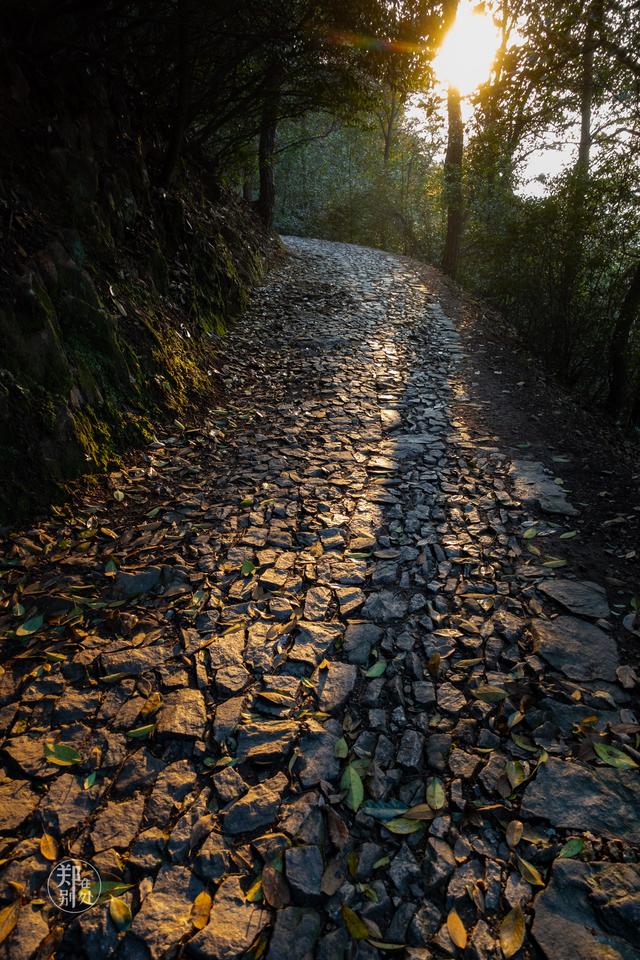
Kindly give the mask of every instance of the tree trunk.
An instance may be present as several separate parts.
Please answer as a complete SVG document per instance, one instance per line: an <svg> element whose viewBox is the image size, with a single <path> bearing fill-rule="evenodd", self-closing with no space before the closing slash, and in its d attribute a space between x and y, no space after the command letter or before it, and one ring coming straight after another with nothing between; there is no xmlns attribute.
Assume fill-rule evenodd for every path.
<svg viewBox="0 0 640 960"><path fill-rule="evenodd" d="M463 223L462 162L463 158L464 132L461 111L461 99L457 90L451 86L448 91L448 138L444 169L444 190L447 207L447 230L441 268L454 279L457 271Z"/></svg>
<svg viewBox="0 0 640 960"><path fill-rule="evenodd" d="M574 336L571 319L576 286L581 267L584 238L587 226L587 215L586 204L589 179L591 140L591 120L594 86L593 74L594 60L594 24L591 18L587 24L581 60L580 118L580 137L578 155L572 174L570 187L568 217L568 234L562 276L560 299L562 326L560 330L560 342L555 345L559 362L565 370L569 367Z"/></svg>
<svg viewBox="0 0 640 960"><path fill-rule="evenodd" d="M610 386L608 404L611 410L624 422L628 422L631 412L632 396L631 398L630 341L634 325L640 313L640 260L636 265L630 284L620 309L614 330L610 348Z"/></svg>
<svg viewBox="0 0 640 960"><path fill-rule="evenodd" d="M384 118L383 123L384 151L384 169L386 178L390 162L397 108L397 93L394 88L391 93L391 102Z"/></svg>
<svg viewBox="0 0 640 960"><path fill-rule="evenodd" d="M259 137L258 161L259 167L259 195L257 203L257 212L267 230L272 230L276 193L274 171L274 159L280 97L279 72L277 66L271 64L268 68L269 82L262 113Z"/></svg>
<svg viewBox="0 0 640 960"><path fill-rule="evenodd" d="M169 186L174 177L181 154L188 123L187 118L191 98L192 78L192 65L190 61L187 38L187 0L179 0L177 11L178 17L178 91L175 111L162 171L162 182L165 186Z"/></svg>
<svg viewBox="0 0 640 960"><path fill-rule="evenodd" d="M251 166L247 165L243 168L242 187L242 193L243 199L247 202L251 204L253 192L253 171Z"/></svg>

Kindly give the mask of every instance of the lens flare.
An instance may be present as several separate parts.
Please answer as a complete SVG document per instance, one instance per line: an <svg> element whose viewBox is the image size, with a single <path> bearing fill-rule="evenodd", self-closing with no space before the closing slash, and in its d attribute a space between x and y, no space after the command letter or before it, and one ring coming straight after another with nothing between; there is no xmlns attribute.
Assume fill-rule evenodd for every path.
<svg viewBox="0 0 640 960"><path fill-rule="evenodd" d="M488 79L500 41L500 36L491 17L485 13L474 9L471 4L464 0L459 5L455 21L445 38L433 64L436 75L441 82L456 89L461 96L467 96Z"/></svg>

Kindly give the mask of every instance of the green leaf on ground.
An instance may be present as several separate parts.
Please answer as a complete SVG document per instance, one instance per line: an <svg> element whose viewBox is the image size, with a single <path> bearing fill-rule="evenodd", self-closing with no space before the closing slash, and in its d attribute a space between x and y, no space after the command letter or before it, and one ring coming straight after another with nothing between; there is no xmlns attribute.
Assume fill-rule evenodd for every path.
<svg viewBox="0 0 640 960"><path fill-rule="evenodd" d="M398 817L384 823L384 827L392 833L400 835L408 835L416 832L422 828L422 825L419 820L402 817Z"/></svg>
<svg viewBox="0 0 640 960"><path fill-rule="evenodd" d="M141 738L146 737L152 734L155 729L155 724L151 723L143 726L138 727L126 732L126 736L132 738Z"/></svg>
<svg viewBox="0 0 640 960"><path fill-rule="evenodd" d="M48 762L58 766L70 766L81 761L81 756L73 747L63 744L56 744L52 742L45 742L43 749L45 758Z"/></svg>
<svg viewBox="0 0 640 960"><path fill-rule="evenodd" d="M346 740L343 736L336 741L334 749L334 756L338 758L343 759L347 757L348 753L348 745Z"/></svg>
<svg viewBox="0 0 640 960"><path fill-rule="evenodd" d="M348 931L353 940L363 940L369 938L370 931L362 919L350 908L346 904L342 904L341 909L342 918Z"/></svg>
<svg viewBox="0 0 640 960"><path fill-rule="evenodd" d="M438 810L444 807L446 802L446 796L442 782L440 779L434 777L428 782L426 793L426 801L433 810Z"/></svg>
<svg viewBox="0 0 640 960"><path fill-rule="evenodd" d="M573 858L579 855L584 848L584 841L580 838L572 838L566 842L558 854L558 858Z"/></svg>
<svg viewBox="0 0 640 960"><path fill-rule="evenodd" d="M594 750L598 757L605 763L615 768L624 770L638 768L637 762L622 751L612 746L602 743L594 743Z"/></svg>
<svg viewBox="0 0 640 960"><path fill-rule="evenodd" d="M341 779L341 788L346 791L346 801L349 807L356 813L362 804L364 797L364 789L362 779L353 764L349 764L345 769Z"/></svg>
<svg viewBox="0 0 640 960"><path fill-rule="evenodd" d="M33 635L43 626L43 615L37 614L20 625L16 630L16 635L20 637Z"/></svg>
<svg viewBox="0 0 640 960"><path fill-rule="evenodd" d="M508 694L504 689L488 684L482 684L472 691L474 696L484 702L491 703L498 703L507 698Z"/></svg>
<svg viewBox="0 0 640 960"><path fill-rule="evenodd" d="M507 761L505 768L505 772L511 786L514 790L523 783L526 778L526 771L522 762L518 760L514 761Z"/></svg>
<svg viewBox="0 0 640 960"><path fill-rule="evenodd" d="M365 673L365 677L371 679L379 677L383 675L386 669L387 663L385 659L381 658L374 663Z"/></svg>

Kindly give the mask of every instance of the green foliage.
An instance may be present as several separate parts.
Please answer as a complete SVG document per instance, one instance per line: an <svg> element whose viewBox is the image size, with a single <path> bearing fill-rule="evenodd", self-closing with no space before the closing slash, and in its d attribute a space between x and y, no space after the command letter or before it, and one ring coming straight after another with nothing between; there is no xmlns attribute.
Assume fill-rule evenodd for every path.
<svg viewBox="0 0 640 960"><path fill-rule="evenodd" d="M278 229L285 233L303 233L328 239L357 243L430 258L436 257L442 226L442 212L439 200L439 168L434 159L442 140L437 129L428 130L426 137L419 132L415 123L400 117L389 160L385 165L383 137L373 118L366 118L363 125L338 125L325 115L315 114L298 123L287 124L281 132L281 142L298 144L278 155L276 173L279 189L276 218Z"/></svg>

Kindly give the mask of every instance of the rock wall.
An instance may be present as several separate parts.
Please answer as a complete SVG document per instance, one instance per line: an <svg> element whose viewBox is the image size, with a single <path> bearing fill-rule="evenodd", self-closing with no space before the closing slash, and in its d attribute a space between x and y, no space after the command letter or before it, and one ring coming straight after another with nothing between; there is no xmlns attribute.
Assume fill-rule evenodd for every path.
<svg viewBox="0 0 640 960"><path fill-rule="evenodd" d="M1 268L0 273L0 522L12 521L48 504L59 493L60 484L87 471L105 468L123 449L152 439L155 423L169 416L188 417L193 407L215 393L215 337L245 305L249 289L260 277L273 241L263 235L248 208L231 194L208 182L204 170L183 170L179 188L170 192L153 188L146 167L150 151L126 124L126 110L112 106L103 88L97 88L66 113L46 107L19 71L12 71L2 91L14 133L0 159Z"/></svg>

